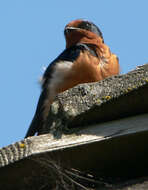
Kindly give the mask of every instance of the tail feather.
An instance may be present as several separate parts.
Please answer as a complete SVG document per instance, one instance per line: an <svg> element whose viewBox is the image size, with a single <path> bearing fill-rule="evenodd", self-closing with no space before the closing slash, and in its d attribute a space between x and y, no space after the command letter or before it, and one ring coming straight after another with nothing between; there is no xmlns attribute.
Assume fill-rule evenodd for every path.
<svg viewBox="0 0 148 190"><path fill-rule="evenodd" d="M45 88L44 88L40 96L37 107L35 114L28 130L25 136L26 139L27 137L35 135L35 133L39 132L41 128L42 128L45 123L47 119L48 114L50 109L51 100L50 95L47 89Z"/></svg>
<svg viewBox="0 0 148 190"><path fill-rule="evenodd" d="M30 136L36 135L34 134L38 132L40 127L41 127L41 122L42 124L41 119L39 119L35 114L33 118L33 119L26 134L25 137L26 138Z"/></svg>

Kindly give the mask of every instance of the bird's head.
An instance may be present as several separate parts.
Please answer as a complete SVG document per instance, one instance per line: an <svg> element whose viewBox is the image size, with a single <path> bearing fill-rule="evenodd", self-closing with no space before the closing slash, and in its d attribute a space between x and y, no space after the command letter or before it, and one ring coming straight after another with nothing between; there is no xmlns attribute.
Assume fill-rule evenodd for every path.
<svg viewBox="0 0 148 190"><path fill-rule="evenodd" d="M94 44L99 45L97 44L102 43L104 42L102 33L98 27L93 23L88 21L82 20L78 19L80 20L76 20L72 21L65 26L64 33L66 40L66 48L70 47L78 43Z"/></svg>

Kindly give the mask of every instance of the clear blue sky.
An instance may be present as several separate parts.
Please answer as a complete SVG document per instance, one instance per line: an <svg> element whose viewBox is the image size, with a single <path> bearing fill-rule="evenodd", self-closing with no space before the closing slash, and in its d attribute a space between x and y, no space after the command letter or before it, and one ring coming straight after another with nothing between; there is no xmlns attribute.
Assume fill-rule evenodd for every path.
<svg viewBox="0 0 148 190"><path fill-rule="evenodd" d="M56 0L52 1L48 0L0 0L0 83L1 90L0 97L0 147L5 146L16 141L21 140L24 136L33 117L40 92L40 88L37 82L39 77L42 75L42 68L50 63L65 47L65 42L63 34L64 26L70 21L79 18L83 18L92 21L99 26L104 35L105 43L109 45L112 51L118 55L121 67L121 73L125 73L133 69L138 65L145 64L148 60L148 8L148 0L101 0L83 1L77 0L73 1L63 0Z"/></svg>

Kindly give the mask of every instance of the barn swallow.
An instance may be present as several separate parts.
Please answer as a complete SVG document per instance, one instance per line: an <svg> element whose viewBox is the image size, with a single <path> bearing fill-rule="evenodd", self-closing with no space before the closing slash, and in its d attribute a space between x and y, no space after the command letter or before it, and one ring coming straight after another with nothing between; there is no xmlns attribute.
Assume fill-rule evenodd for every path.
<svg viewBox="0 0 148 190"><path fill-rule="evenodd" d="M47 68L44 73L42 79L42 90L34 117L25 137L32 136L37 132L38 133L46 123L51 104L53 101L56 95L62 92L79 84L85 83L96 82L110 76L115 75L119 73L119 65L117 56L115 54L111 53L110 49L104 42L103 36L101 31L96 25L91 22L83 20L75 20L66 25L64 32L66 43L66 49L53 61L51 63Z"/></svg>

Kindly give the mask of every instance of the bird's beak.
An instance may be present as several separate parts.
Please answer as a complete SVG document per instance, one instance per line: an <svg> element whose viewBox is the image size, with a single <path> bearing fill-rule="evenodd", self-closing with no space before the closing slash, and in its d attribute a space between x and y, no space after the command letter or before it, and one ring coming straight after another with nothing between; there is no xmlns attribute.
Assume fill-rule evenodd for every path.
<svg viewBox="0 0 148 190"><path fill-rule="evenodd" d="M79 29L80 28L72 27L67 27L69 26L65 27L64 34L65 35L66 35L74 31Z"/></svg>

